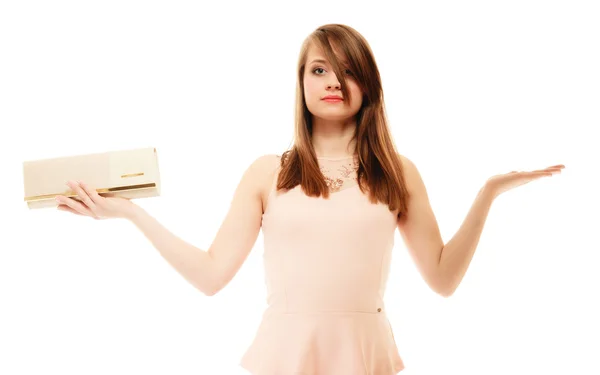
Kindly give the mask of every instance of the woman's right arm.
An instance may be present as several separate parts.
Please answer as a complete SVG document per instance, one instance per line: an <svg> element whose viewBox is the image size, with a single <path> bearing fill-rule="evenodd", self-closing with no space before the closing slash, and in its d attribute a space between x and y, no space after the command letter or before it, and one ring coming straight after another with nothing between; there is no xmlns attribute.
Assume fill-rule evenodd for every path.
<svg viewBox="0 0 600 375"><path fill-rule="evenodd" d="M277 155L263 155L255 160L244 173L235 192L228 212L216 236L208 250L202 250L182 240L168 230L142 208L136 204L127 218L141 231L159 252L164 259L172 266L189 282L207 296L212 296L224 287L235 275L254 246L262 223L263 191L269 185L277 159Z"/></svg>

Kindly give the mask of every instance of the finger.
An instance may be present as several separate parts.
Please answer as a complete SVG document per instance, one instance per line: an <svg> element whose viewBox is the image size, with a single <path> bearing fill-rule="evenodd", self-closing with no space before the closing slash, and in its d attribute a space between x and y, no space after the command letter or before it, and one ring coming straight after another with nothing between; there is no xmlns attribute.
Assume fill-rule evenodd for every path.
<svg viewBox="0 0 600 375"><path fill-rule="evenodd" d="M557 166L554 166L545 168L547 170L554 170L559 171L563 169L565 167Z"/></svg>
<svg viewBox="0 0 600 375"><path fill-rule="evenodd" d="M80 186L78 182L74 181L70 181L69 180L68 185L79 197L82 202L84 202L87 207L93 212L95 211L96 207L96 205L92 200L85 190Z"/></svg>
<svg viewBox="0 0 600 375"><path fill-rule="evenodd" d="M543 171L534 171L529 173L530 176L536 177L553 176L553 174L552 172L541 170Z"/></svg>
<svg viewBox="0 0 600 375"><path fill-rule="evenodd" d="M85 215L75 210L68 206L61 204L57 207L58 210L68 212L81 216L90 217L96 220L100 220L100 218L96 216L91 216Z"/></svg>
<svg viewBox="0 0 600 375"><path fill-rule="evenodd" d="M562 169L563 168L557 167L547 167L547 168L533 171L536 172L548 172L557 173L561 173Z"/></svg>
<svg viewBox="0 0 600 375"><path fill-rule="evenodd" d="M58 196L60 197L57 197L57 201L62 204L66 205L71 208L80 213L87 216L96 216L82 203L77 201L76 199L62 196Z"/></svg>
<svg viewBox="0 0 600 375"><path fill-rule="evenodd" d="M68 206L64 204L59 204L57 207L58 210L72 213L77 215L84 216L86 216Z"/></svg>
<svg viewBox="0 0 600 375"><path fill-rule="evenodd" d="M99 195L95 189L83 182L79 181L80 186L86 193L92 201L94 204L98 205L102 203L103 197Z"/></svg>
<svg viewBox="0 0 600 375"><path fill-rule="evenodd" d="M561 171L557 169L547 168L545 169L540 169L531 171L528 173L548 173L559 172Z"/></svg>

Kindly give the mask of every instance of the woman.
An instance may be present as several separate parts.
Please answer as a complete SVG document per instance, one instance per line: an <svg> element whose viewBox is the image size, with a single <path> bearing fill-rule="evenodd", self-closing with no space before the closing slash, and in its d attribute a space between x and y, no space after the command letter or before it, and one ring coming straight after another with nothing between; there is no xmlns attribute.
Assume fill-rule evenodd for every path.
<svg viewBox="0 0 600 375"><path fill-rule="evenodd" d="M539 178L562 171L563 164L531 172L513 172L492 177L485 182L463 224L453 239L445 247L420 174L414 163L396 151L385 116L382 86L377 66L369 45L357 31L345 25L329 24L316 29L303 43L298 63L295 141L292 147L281 155L264 155L253 161L243 175L234 195L229 211L209 249L203 251L177 238L141 208L129 200L98 195L94 188L82 182L68 182L81 201L58 196L59 209L96 218L127 218L139 228L168 262L191 283L209 297L216 294L234 277L253 247L261 227L264 235L264 256L268 295L268 305L254 340L242 358L241 365L253 374L392 375L404 369L383 302L395 229L399 230L424 280L437 293L445 297L451 296L461 281L471 260L492 202L501 193Z"/></svg>

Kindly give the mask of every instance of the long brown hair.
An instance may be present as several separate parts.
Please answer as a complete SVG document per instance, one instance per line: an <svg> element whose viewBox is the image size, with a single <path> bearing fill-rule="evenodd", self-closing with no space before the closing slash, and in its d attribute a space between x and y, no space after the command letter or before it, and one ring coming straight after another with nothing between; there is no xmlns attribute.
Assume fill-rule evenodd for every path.
<svg viewBox="0 0 600 375"><path fill-rule="evenodd" d="M317 28L303 42L298 60L295 117L295 139L291 148L283 153L281 159L281 169L277 182L277 189L291 189L300 184L304 192L309 196L329 198L329 191L322 173L311 141L312 129L311 114L306 106L303 79L308 50L311 45L322 48L340 82L344 100L350 100L345 76L342 72L342 66L333 52L332 45L340 48L340 52L347 58L350 69L363 94L362 106L356 116L357 127L354 134L359 165L357 174L360 190L364 193L368 190L371 203L381 202L389 205L390 212L399 209L399 213L405 213L408 196L401 161L387 124L380 75L371 49L364 37L351 27L340 24L327 24Z"/></svg>

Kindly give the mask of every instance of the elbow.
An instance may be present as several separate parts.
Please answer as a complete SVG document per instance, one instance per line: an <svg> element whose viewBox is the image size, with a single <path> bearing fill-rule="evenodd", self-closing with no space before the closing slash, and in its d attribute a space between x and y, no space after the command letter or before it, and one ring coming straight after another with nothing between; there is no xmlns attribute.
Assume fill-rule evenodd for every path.
<svg viewBox="0 0 600 375"><path fill-rule="evenodd" d="M443 297L447 298L452 297L458 287L459 283L454 281L450 281L443 284L443 288L441 289L440 293Z"/></svg>
<svg viewBox="0 0 600 375"><path fill-rule="evenodd" d="M223 289L226 284L226 282L222 276L222 273L216 272L217 270L213 267L211 270L210 276L206 280L206 284L202 291L207 296L214 296Z"/></svg>
<svg viewBox="0 0 600 375"><path fill-rule="evenodd" d="M436 284L435 292L439 295L445 298L451 297L454 293L458 286L454 279L446 272L445 272L441 265L439 265L437 270L436 277Z"/></svg>
<svg viewBox="0 0 600 375"><path fill-rule="evenodd" d="M435 292L439 295L445 298L447 298L451 297L454 293L456 289L456 286L451 282L445 279L441 278L439 282L437 284L437 288L435 288Z"/></svg>
<svg viewBox="0 0 600 375"><path fill-rule="evenodd" d="M204 295L208 297L213 296L218 292L216 288L207 286L197 286L197 289L203 293Z"/></svg>
<svg viewBox="0 0 600 375"><path fill-rule="evenodd" d="M204 287L201 291L207 296L213 296L215 295L226 287L232 278L233 277L220 268L218 267L211 267L210 271L207 278L205 280Z"/></svg>
<svg viewBox="0 0 600 375"><path fill-rule="evenodd" d="M204 295L208 297L213 296L218 293L218 289L208 283L201 283L195 282L197 283L193 283L193 286Z"/></svg>
<svg viewBox="0 0 600 375"><path fill-rule="evenodd" d="M211 283L207 286L197 286L196 288L201 291L204 295L208 297L216 295L220 290L222 288L217 287L216 285Z"/></svg>
<svg viewBox="0 0 600 375"><path fill-rule="evenodd" d="M214 278L212 283L210 283L210 287L205 289L204 294L207 296L213 296L217 294L218 292L222 290L224 285L221 283L219 279Z"/></svg>
<svg viewBox="0 0 600 375"><path fill-rule="evenodd" d="M208 265L201 270L200 270L199 274L195 281L194 286L207 297L214 296L222 289L222 285L218 270L216 263L209 253L205 253L207 254L207 262L204 264Z"/></svg>
<svg viewBox="0 0 600 375"><path fill-rule="evenodd" d="M454 294L454 290L450 288L446 288L442 289L439 289L437 293L441 296L445 298L449 298L450 297Z"/></svg>

